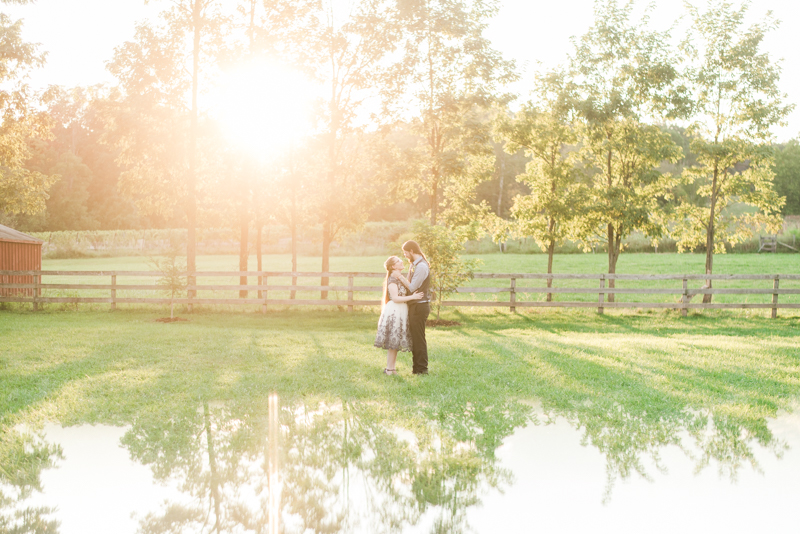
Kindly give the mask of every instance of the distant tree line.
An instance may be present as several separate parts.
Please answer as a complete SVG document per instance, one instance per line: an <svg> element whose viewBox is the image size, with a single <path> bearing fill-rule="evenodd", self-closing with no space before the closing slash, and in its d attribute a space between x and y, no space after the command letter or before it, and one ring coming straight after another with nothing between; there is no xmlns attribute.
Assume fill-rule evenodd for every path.
<svg viewBox="0 0 800 534"><path fill-rule="evenodd" d="M188 230L187 267L195 269L196 228L229 226L240 229L242 267L246 269L249 241L260 241L265 224L285 224L292 232L310 225L322 227L321 270L328 271L331 244L369 220L420 217L469 237L490 231L499 242L514 236L532 237L550 255L549 272L556 245L568 239L589 248L602 244L609 256L608 272L613 274L626 237L640 231L654 240L669 235L681 250L704 250L707 274L713 271L713 255L761 230L776 231L783 215L800 213L800 146L796 140L776 146L769 129L783 122L791 109L777 89L780 67L762 49L763 38L778 25L771 15L749 26L744 23L748 5L715 0L687 8L685 39L649 27L649 10L630 2L597 0L593 27L576 39L561 68L538 74L527 102L518 102L506 87L518 78L516 66L494 49L484 33L498 6L493 0L355 0L348 5L330 0L213 0L166 0L160 18L138 24L134 38L118 46L107 66L118 82L112 87L56 88L37 94L25 85L25 74L44 63L42 52L20 39L21 23L0 16L3 130L0 134L0 219L24 230L111 229L185 226ZM224 133L206 98L214 83L237 66L265 56L291 66L324 89L314 104L311 134L266 160L243 153Z"/></svg>

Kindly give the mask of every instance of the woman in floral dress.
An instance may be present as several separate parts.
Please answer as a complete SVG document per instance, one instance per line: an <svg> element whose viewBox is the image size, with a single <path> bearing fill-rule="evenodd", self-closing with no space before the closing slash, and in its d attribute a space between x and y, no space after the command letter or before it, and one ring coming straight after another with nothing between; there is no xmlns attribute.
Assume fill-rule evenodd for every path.
<svg viewBox="0 0 800 534"><path fill-rule="evenodd" d="M402 273L403 263L400 258L393 256L388 258L384 264L387 274L383 288L383 304L374 345L379 348L387 349L387 365L383 372L388 375L396 374L395 364L398 351L405 351L410 352L412 347L408 324L408 310L407 301L422 299L423 293L419 292L409 296Z"/></svg>

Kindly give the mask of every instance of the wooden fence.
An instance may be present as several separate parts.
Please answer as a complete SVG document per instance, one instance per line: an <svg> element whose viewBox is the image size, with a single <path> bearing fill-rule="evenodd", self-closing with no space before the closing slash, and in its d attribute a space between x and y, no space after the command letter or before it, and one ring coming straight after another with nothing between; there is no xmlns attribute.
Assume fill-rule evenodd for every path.
<svg viewBox="0 0 800 534"><path fill-rule="evenodd" d="M379 306L381 285L355 285L357 279L381 279L386 275L379 273L344 272L335 273L226 271L222 272L194 272L184 296L173 300L163 296L139 296L143 292L165 293L164 286L153 283L117 283L119 278L161 278L163 273L154 271L0 271L0 302L32 303L35 310L45 303L107 303L115 310L117 304L155 303L160 304L187 304L190 312L193 305L260 305L264 313L270 305L295 306L311 305L344 306L351 312L354 306ZM797 285L800 275L713 275L553 274L476 274L471 286L458 288L458 294L487 295L481 300L446 300L441 305L451 307L508 307L512 312L521 307L535 307L596 308L601 315L606 308L663 308L680 310L685 316L690 309L771 309L773 319L780 308L800 308L800 298L790 296L800 295L800 287L780 288L780 282L785 281ZM693 297L707 294L722 296L771 296L771 302L719 302L719 297L710 303L703 303L701 297L692 302ZM247 277L257 279L257 284L247 285L236 283L198 283L198 279ZM324 278L346 280L346 285L297 285L297 278ZM619 301L626 295L672 296L672 301ZM543 300L547 293L553 297L566 294L581 296L597 295L596 300ZM295 298L295 292L334 292L334 298ZM73 277L106 279L106 283L63 283ZM715 287L723 282L740 283L747 282L758 287ZM609 287L612 280L616 284L634 283L645 287ZM560 285L570 281L595 287L566 287ZM221 291L229 294L222 297L197 296L199 292L217 294ZM711 279L714 287L689 288ZM491 299L491 294L500 295L508 293L508 300ZM21 276L32 277L33 283L17 283ZM240 291L247 291L246 298L228 298ZM118 296L118 292L135 292L137 296ZM96 296L76 296L80 292L92 292ZM369 293L369 298L356 298L357 293ZM554 287L545 287L547 279L552 279ZM537 295L537 300L525 300L529 295ZM45 278L56 279L56 283L45 283ZM503 285L486 285L501 280ZM525 287L522 282L539 284ZM780 295L786 295L784 302L779 302ZM339 298L338 293L346 293L346 298ZM62 291L73 292L65 297ZM292 278L291 282L280 281Z"/></svg>

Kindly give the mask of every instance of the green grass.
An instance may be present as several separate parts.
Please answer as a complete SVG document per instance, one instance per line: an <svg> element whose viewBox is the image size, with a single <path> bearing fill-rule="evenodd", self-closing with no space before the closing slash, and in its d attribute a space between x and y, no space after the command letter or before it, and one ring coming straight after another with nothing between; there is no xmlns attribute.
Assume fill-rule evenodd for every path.
<svg viewBox="0 0 800 534"><path fill-rule="evenodd" d="M328 461L332 467L345 460L359 466L365 450L380 447L393 452L374 458L374 468L387 482L415 472L414 486L430 488L432 502L442 502L440 476L468 484L474 490L480 472L494 485L502 474L494 453L503 440L526 422L545 423L556 416L567 419L606 459L608 499L615 480L646 473L642 460L659 457L663 448L692 440L703 454L693 459L699 470L712 461L733 479L742 465L755 464L755 450L761 446L779 455L785 446L771 434L769 420L796 407L800 388L799 319L709 312L682 318L670 312L599 316L590 312L547 310L531 313L448 311L447 318L461 321L460 327L429 329L430 375L411 376L409 354L398 358L399 376L383 376L385 352L372 347L378 312L272 311L265 316L257 313L194 313L187 322L156 324L157 311L127 310L114 312L0 312L0 437L0 461L26 442L10 429L36 429L49 420L67 425L90 424L130 425L124 443L145 462L163 466L164 476L183 465L182 455L204 456L184 451L185 444L204 449L199 436L213 426L231 458L264 450L266 409L271 392L281 397L281 424L292 429L286 439L311 440L310 457L288 458L298 464ZM427 459L413 460L409 448L392 433L397 428L414 432ZM297 417L311 413L321 414L312 427L298 428ZM448 443L446 451L435 449L439 442ZM211 409L213 423L202 419ZM457 443L470 445L468 455Z"/></svg>
<svg viewBox="0 0 800 534"><path fill-rule="evenodd" d="M199 397L225 401L261 398L274 391L289 399L320 398L386 403L400 408L418 404L441 410L457 410L469 403L487 406L510 401L539 400L548 408L578 415L592 406L617 407L655 421L683 413L687 408L727 415L754 427L788 406L800 391L800 361L797 319L770 319L709 313L682 318L666 313L600 317L591 313L550 311L528 314L452 312L448 317L463 321L463 327L429 330L432 376L420 378L409 376L407 355L400 358L401 376L389 379L380 374L385 354L371 346L378 313L272 312L266 315L195 313L187 323L155 324L156 312L23 313L0 312L2 422L6 424L51 418L67 422L112 420L121 422L147 407L184 403Z"/></svg>

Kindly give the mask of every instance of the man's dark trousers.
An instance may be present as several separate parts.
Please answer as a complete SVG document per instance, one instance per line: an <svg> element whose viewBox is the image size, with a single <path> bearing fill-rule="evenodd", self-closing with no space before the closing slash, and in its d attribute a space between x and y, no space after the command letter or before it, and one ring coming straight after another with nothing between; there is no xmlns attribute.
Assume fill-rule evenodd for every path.
<svg viewBox="0 0 800 534"><path fill-rule="evenodd" d="M412 372L415 374L428 374L428 356L425 329L426 321L430 313L430 303L409 303L409 328L412 341L412 351L413 361Z"/></svg>

